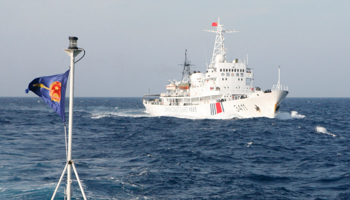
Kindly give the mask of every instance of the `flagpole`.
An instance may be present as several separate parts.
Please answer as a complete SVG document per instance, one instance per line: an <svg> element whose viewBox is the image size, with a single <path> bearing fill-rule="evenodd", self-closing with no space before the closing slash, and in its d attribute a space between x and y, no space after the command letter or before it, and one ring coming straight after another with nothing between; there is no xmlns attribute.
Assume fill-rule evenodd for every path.
<svg viewBox="0 0 350 200"><path fill-rule="evenodd" d="M72 164L74 166L72 159L72 139L73 119L73 115L74 93L74 86L75 58L82 50L78 49L77 44L78 37L69 37L70 43L69 49L65 49L65 52L71 57L70 70L70 87L69 108L69 116L68 137L68 141L67 162L67 185L66 190L67 200L71 200L72 192L72 186L71 188L72 181L71 177L72 171ZM84 197L84 199L86 199L83 189L81 191ZM75 173L77 178L78 176L78 175L75 169L75 167L74 169ZM81 184L79 178L78 178L79 186L81 186Z"/></svg>
<svg viewBox="0 0 350 200"><path fill-rule="evenodd" d="M70 87L69 108L69 116L68 137L68 148L67 161L68 165L67 170L67 185L66 190L67 200L71 200L72 192L71 184L72 182L71 178L72 166L72 135L73 123L73 119L74 89L74 76L75 56L77 56L81 51L82 50L78 50L76 46L77 37L69 37L70 41L71 41L75 39L75 46L71 47L71 43L70 42L70 47L67 49L65 49L66 53L71 57L70 70Z"/></svg>
<svg viewBox="0 0 350 200"><path fill-rule="evenodd" d="M69 118L68 137L68 149L67 160L68 164L67 171L67 189L66 187L67 200L71 200L72 193L71 184L72 183L71 176L71 171L72 163L71 165L72 156L71 158L72 150L72 138L73 118L73 106L74 100L73 102L74 96L74 64L75 58L74 56L75 50L68 50L71 58L70 71L70 89L69 108ZM68 53L66 49L65 51Z"/></svg>

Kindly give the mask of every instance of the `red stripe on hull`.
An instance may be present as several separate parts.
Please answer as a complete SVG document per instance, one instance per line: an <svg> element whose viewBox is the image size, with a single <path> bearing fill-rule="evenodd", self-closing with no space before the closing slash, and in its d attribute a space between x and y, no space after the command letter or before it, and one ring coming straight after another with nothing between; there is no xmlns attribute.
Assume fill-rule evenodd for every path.
<svg viewBox="0 0 350 200"><path fill-rule="evenodd" d="M221 113L222 112L221 103L219 102L217 102L216 105L217 114Z"/></svg>

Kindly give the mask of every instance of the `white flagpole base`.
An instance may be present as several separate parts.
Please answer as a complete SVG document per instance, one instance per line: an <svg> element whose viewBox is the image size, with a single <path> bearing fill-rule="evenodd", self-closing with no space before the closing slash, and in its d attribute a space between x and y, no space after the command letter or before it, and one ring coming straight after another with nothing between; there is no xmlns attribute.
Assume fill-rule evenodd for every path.
<svg viewBox="0 0 350 200"><path fill-rule="evenodd" d="M62 173L58 183L51 199L52 200L54 200L56 194L61 182L64 175L66 171L68 165L68 161L67 164L66 164L64 169Z"/></svg>
<svg viewBox="0 0 350 200"><path fill-rule="evenodd" d="M68 161L62 173L58 183L51 199L52 200L54 200L56 194L62 180L65 173L67 169L68 165L72 165L73 169L79 185L81 192L83 196L84 200L87 200L86 196L79 177L73 161L71 160L72 161Z"/></svg>
<svg viewBox="0 0 350 200"><path fill-rule="evenodd" d="M83 187L82 186L81 182L78 175L77 171L75 167L74 162L72 162L73 169L75 173L79 186L81 190L81 192L84 198L84 200L86 200L86 198Z"/></svg>

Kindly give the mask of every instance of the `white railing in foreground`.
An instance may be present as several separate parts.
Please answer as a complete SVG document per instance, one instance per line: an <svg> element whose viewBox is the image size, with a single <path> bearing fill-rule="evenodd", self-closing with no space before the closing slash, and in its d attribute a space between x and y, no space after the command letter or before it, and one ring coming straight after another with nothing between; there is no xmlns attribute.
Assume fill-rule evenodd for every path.
<svg viewBox="0 0 350 200"><path fill-rule="evenodd" d="M283 90L288 91L288 86L282 85L273 85L272 90Z"/></svg>

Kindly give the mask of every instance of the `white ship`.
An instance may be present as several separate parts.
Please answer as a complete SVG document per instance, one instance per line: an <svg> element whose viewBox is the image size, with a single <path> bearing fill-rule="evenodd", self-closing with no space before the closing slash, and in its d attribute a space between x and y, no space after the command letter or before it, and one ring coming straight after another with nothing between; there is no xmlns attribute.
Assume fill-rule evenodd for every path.
<svg viewBox="0 0 350 200"><path fill-rule="evenodd" d="M214 118L218 119L239 118L266 117L274 118L279 106L288 93L288 87L280 84L280 70L279 68L278 83L270 89L263 91L258 87L253 87L254 76L253 69L247 67L246 61L236 59L231 62L226 60L226 50L224 44L224 33L232 33L237 31L225 30L218 20L212 24L217 30L205 30L216 33L216 37L214 47L212 59L210 64L207 68L205 74L198 71L191 72L190 67L192 66L187 59L187 51L186 51L184 64L183 77L181 81L170 81L170 84L166 85L166 92L156 95L145 95L143 101L146 111L155 116L193 117L194 118Z"/></svg>

